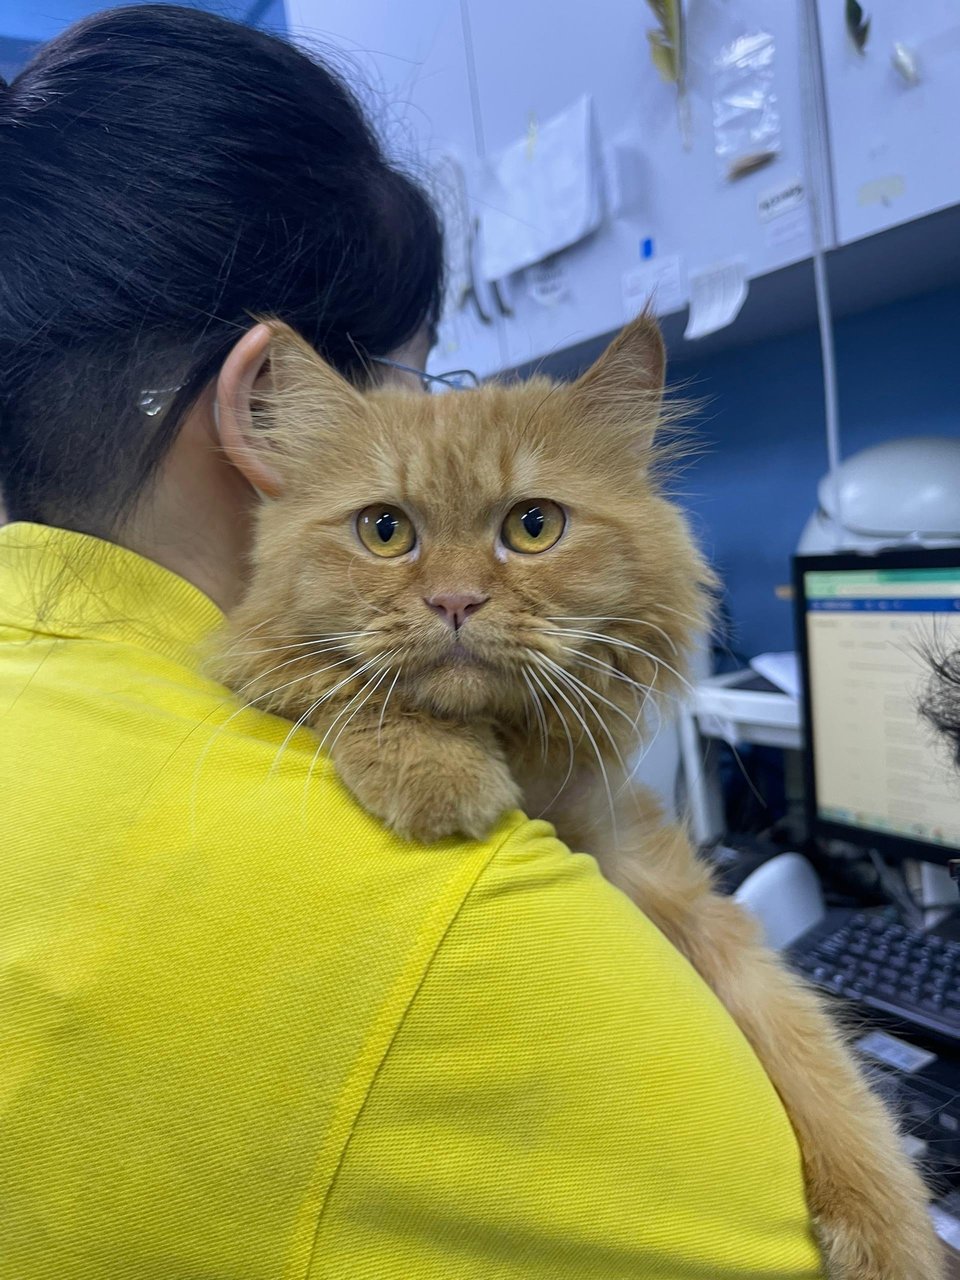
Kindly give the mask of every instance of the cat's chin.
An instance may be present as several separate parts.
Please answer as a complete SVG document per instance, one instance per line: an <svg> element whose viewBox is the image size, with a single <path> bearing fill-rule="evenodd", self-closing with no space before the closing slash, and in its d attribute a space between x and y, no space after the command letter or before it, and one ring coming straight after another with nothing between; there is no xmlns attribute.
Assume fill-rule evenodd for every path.
<svg viewBox="0 0 960 1280"><path fill-rule="evenodd" d="M454 659L445 659L413 676L407 685L407 696L422 707L443 718L459 718L495 712L502 701L503 673L488 663L461 657Z"/></svg>

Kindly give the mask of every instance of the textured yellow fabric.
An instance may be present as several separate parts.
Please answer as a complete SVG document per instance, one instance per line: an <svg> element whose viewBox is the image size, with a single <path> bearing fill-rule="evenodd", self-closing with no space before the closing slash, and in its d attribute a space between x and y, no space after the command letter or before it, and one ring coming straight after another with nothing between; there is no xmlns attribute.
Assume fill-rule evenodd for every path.
<svg viewBox="0 0 960 1280"><path fill-rule="evenodd" d="M3 1280L605 1280L735 1280L817 1276L795 1140L777 1099L742 1037L687 964L583 856L569 853L544 826L511 814L487 842L420 848L390 836L354 804L323 761L310 773L316 741L299 731L273 767L289 725L236 703L200 673L197 649L220 615L192 586L126 551L73 534L16 524L0 532L0 1272Z"/></svg>

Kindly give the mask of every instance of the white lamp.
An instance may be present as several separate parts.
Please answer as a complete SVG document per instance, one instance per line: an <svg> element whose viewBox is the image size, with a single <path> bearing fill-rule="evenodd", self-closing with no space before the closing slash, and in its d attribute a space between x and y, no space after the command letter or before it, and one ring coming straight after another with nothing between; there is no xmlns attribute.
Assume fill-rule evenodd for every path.
<svg viewBox="0 0 960 1280"><path fill-rule="evenodd" d="M819 506L806 525L797 548L802 555L848 550L870 551L905 543L931 547L960 544L960 438L922 436L886 442L863 450L840 463L835 483L828 473L818 485ZM836 521L836 499L841 513L841 524Z"/></svg>

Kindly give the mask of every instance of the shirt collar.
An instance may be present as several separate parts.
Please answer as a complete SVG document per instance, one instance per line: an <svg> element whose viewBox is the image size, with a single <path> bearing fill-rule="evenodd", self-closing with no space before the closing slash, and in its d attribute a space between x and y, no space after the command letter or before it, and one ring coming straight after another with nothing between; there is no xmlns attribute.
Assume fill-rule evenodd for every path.
<svg viewBox="0 0 960 1280"><path fill-rule="evenodd" d="M24 522L0 527L0 624L35 633L64 637L99 639L137 644L194 667L198 663L200 644L224 621L222 611L199 589L178 575L130 550L98 538L68 530Z"/></svg>

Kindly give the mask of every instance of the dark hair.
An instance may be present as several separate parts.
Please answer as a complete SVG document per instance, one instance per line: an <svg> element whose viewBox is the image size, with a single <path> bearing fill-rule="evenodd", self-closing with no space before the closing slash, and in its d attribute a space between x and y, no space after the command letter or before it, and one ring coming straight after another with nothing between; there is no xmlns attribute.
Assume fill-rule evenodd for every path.
<svg viewBox="0 0 960 1280"><path fill-rule="evenodd" d="M163 4L108 10L74 26L42 48L10 87L0 87L0 470L9 516L97 531L109 530L135 500L172 444L184 416L254 315L276 315L291 324L346 376L362 383L368 356L382 355L437 318L442 274L441 235L431 204L414 180L390 164L357 101L339 77L283 40L200 11ZM167 412L150 417L137 404L144 391L178 388Z"/></svg>
<svg viewBox="0 0 960 1280"><path fill-rule="evenodd" d="M920 707L920 712L949 745L955 763L960 768L960 651L947 648L939 642L924 649L923 654L930 666L931 674Z"/></svg>

